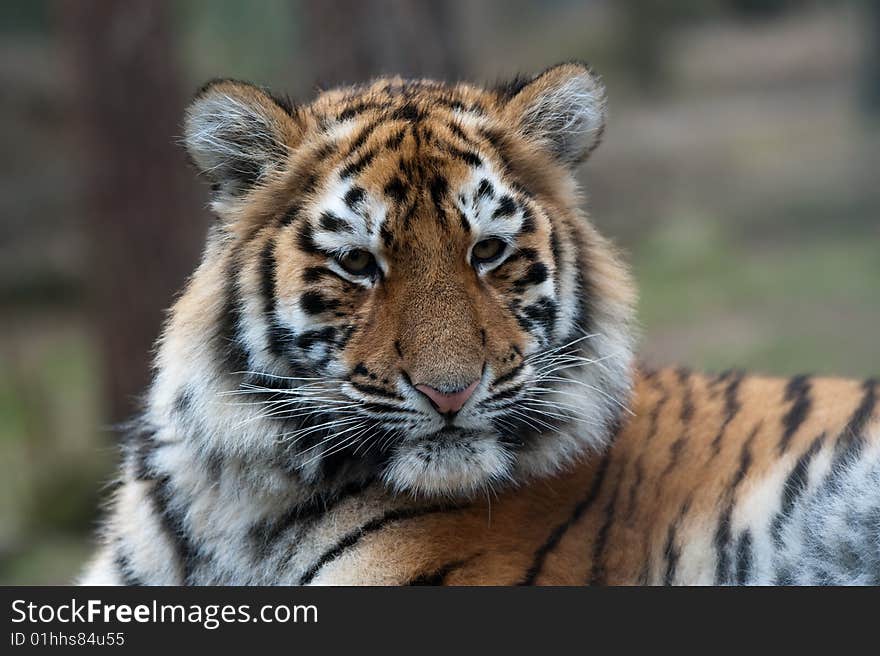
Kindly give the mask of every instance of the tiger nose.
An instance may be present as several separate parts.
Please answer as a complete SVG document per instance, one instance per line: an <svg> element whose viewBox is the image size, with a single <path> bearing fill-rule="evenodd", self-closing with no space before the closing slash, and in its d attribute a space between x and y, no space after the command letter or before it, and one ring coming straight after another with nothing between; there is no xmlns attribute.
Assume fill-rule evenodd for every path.
<svg viewBox="0 0 880 656"><path fill-rule="evenodd" d="M415 389L419 391L429 398L432 404L440 414L450 414L458 412L472 395L476 388L479 380L473 382L463 389L450 393L443 392L433 387L423 384L415 385Z"/></svg>

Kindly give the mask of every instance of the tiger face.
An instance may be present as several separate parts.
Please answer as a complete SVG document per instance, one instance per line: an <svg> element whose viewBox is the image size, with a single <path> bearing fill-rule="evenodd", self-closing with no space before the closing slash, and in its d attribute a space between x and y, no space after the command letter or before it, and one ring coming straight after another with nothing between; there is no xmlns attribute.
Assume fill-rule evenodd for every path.
<svg viewBox="0 0 880 656"><path fill-rule="evenodd" d="M185 142L194 163L212 183L212 206L219 220L212 230L203 262L176 306L160 346L151 408L164 408L211 457L270 457L280 468L314 488L337 486L352 478L380 477L395 490L430 496L466 496L498 484L552 473L608 438L630 389L633 293L627 275L610 246L595 233L581 212L572 169L596 147L604 125L604 90L583 65L566 64L495 90L394 78L320 94L310 105L294 106L244 82L212 82L197 95L186 115Z"/></svg>

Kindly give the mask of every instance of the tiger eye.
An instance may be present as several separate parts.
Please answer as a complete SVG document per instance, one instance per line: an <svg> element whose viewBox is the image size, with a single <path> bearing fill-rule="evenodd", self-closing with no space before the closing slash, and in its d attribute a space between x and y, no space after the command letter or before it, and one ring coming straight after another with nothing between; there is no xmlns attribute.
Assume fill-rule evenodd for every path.
<svg viewBox="0 0 880 656"><path fill-rule="evenodd" d="M365 250L355 249L336 259L338 263L349 273L353 275L363 276L370 275L374 272L376 265L374 256Z"/></svg>
<svg viewBox="0 0 880 656"><path fill-rule="evenodd" d="M495 238L490 238L479 241L475 244L472 250L472 255L475 261L479 263L485 263L493 261L499 257L503 252L505 244L501 239Z"/></svg>

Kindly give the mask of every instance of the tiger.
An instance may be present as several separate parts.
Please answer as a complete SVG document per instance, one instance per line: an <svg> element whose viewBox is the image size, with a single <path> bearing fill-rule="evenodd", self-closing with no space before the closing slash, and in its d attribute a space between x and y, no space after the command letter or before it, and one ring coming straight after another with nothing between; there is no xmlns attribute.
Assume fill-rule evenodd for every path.
<svg viewBox="0 0 880 656"><path fill-rule="evenodd" d="M786 379L730 371L714 376L680 368L649 369L637 359L636 290L623 255L590 224L574 173L601 141L606 119L605 86L589 66L574 61L494 86L389 77L320 92L306 105L245 82L219 79L202 87L186 110L182 140L198 173L210 182L213 214L202 261L175 302L157 344L153 378L139 416L122 443L121 466L94 556L78 582L87 585L763 585L880 583L880 425L877 382L801 375Z"/></svg>

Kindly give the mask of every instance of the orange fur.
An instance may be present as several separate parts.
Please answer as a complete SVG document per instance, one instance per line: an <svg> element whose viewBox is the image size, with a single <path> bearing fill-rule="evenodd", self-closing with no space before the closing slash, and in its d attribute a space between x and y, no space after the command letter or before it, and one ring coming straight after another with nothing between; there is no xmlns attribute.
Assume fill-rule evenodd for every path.
<svg viewBox="0 0 880 656"><path fill-rule="evenodd" d="M633 416L620 430L610 450L602 457L591 457L562 475L505 492L496 498L480 500L466 507L402 521L367 537L345 562L326 567L326 577L340 576L342 582L370 584L401 584L442 573L437 581L450 585L511 585L527 582L550 585L614 584L623 585L663 583L668 565L668 537L674 527L674 549L694 548L714 530L743 463L744 452L752 459L734 491L734 502L742 503L749 489L760 484L774 468L787 474L817 436L826 434L821 451L828 453L854 437L844 430L866 393L859 382L843 379L813 378L813 409L794 434L785 453L778 452L783 418L792 405L783 399L787 380L752 376L743 377L736 399L743 406L728 422L722 397L730 379L666 370L638 377L632 405ZM690 568L689 582L712 583L713 554L707 549L691 562L680 560L677 566ZM874 443L880 442L880 416L875 415L866 432ZM682 420L682 408L692 402L694 415ZM585 506L575 518L577 506Z"/></svg>

